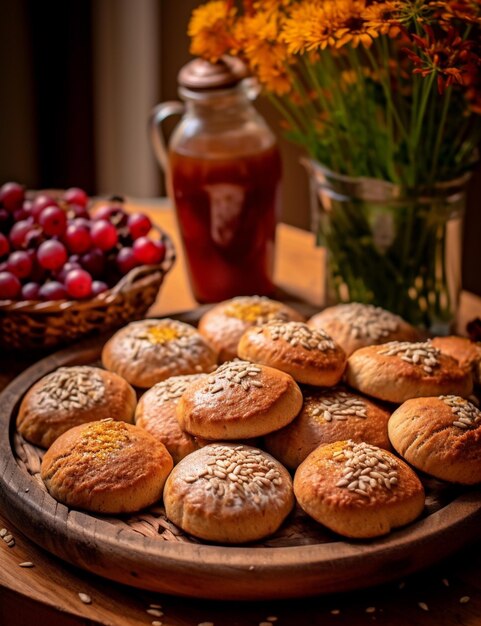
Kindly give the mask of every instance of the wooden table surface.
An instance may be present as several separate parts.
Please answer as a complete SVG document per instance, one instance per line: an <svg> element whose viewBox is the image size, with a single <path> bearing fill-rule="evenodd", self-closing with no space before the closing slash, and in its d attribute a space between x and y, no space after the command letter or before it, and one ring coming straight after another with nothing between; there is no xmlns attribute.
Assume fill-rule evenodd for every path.
<svg viewBox="0 0 481 626"><path fill-rule="evenodd" d="M436 566L396 582L363 591L292 601L253 603L233 603L192 600L158 595L121 586L79 570L50 555L24 537L8 520L8 511L0 511L0 528L6 527L17 541L12 549L0 540L0 626L65 626L98 624L116 626L148 625L156 622L166 626L256 626L269 619L280 626L344 625L357 626L374 623L395 626L479 626L481 622L481 528L479 542ZM323 274L323 249L315 249L313 237L309 233L281 224L278 229L275 282L290 299L301 299L321 307L324 301ZM196 306L188 285L181 248L173 214L165 202L145 201L135 207L145 211L173 238L179 254L176 265L166 279L151 313L158 316L186 310ZM31 355L13 354L0 358L0 389L33 360ZM481 315L481 299L463 292L458 329L462 333L468 320ZM88 593L93 602L87 606L80 601L78 592ZM158 616L147 613L150 604L161 605ZM34 568L20 568L19 563L32 561Z"/></svg>

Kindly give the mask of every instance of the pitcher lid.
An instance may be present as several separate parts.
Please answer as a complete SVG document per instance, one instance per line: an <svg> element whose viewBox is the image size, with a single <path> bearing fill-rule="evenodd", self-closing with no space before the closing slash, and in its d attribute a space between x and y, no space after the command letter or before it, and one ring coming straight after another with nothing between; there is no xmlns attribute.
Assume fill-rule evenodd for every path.
<svg viewBox="0 0 481 626"><path fill-rule="evenodd" d="M180 86L193 90L210 90L234 87L248 75L246 66L240 59L226 56L215 63L213 63L201 58L196 58L191 61L182 67L178 75L178 82Z"/></svg>

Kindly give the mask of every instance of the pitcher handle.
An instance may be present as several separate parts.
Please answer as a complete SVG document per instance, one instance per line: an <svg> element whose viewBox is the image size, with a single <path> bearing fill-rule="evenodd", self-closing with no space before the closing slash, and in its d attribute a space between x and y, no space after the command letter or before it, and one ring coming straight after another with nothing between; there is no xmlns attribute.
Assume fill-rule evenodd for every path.
<svg viewBox="0 0 481 626"><path fill-rule="evenodd" d="M151 142L156 156L164 172L168 173L168 156L166 143L162 129L162 122L169 117L173 115L182 115L185 110L185 105L179 101L169 101L155 106L150 113L149 122L149 129Z"/></svg>

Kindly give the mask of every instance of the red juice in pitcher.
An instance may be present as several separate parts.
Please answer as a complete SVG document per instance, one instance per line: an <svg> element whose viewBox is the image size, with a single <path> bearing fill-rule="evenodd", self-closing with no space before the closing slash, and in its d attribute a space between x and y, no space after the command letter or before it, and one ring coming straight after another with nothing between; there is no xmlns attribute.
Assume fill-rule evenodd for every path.
<svg viewBox="0 0 481 626"><path fill-rule="evenodd" d="M201 157L173 150L169 153L172 195L175 202L179 227L183 241L193 294L199 302L216 302L239 295L272 295L274 290L272 279L273 271L275 230L281 175L281 163L279 149L275 145L254 153L210 157L207 153Z"/></svg>
<svg viewBox="0 0 481 626"><path fill-rule="evenodd" d="M202 59L194 59L179 71L179 94L184 102L172 101L162 103L153 109L150 123L153 146L161 165L166 172L170 196L174 202L193 293L198 302L216 302L240 295L273 295L273 272L275 229L280 196L281 160L275 137L263 118L251 104L261 87L247 76L247 68L240 60L226 57L214 64ZM168 150L162 130L162 122L172 115L182 115L170 137Z"/></svg>

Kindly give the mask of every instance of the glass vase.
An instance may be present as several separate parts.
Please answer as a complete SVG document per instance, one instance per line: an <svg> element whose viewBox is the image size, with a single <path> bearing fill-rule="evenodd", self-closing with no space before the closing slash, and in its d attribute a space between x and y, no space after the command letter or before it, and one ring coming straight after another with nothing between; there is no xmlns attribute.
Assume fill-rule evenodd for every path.
<svg viewBox="0 0 481 626"><path fill-rule="evenodd" d="M466 184L470 177L469 171L455 180L435 184L429 188L406 189L386 181L359 177L353 178L335 173L315 161L305 159L303 163L309 173L312 205L312 226L317 238L317 244L327 248L326 291L329 304L352 301L375 304L399 315L414 325L436 334L449 334L455 322L461 286L461 248L462 226L466 197Z"/></svg>

